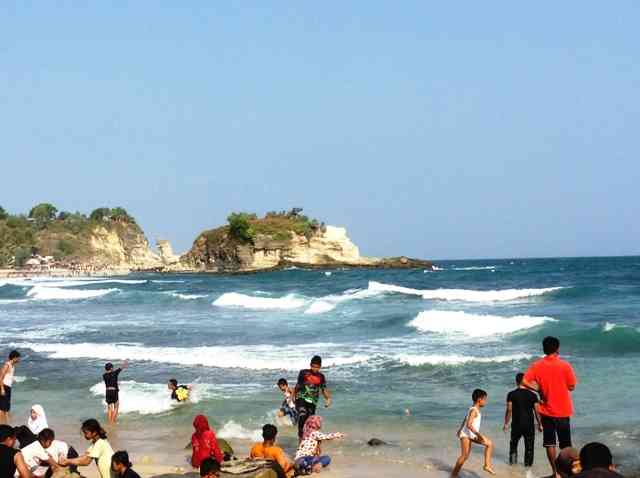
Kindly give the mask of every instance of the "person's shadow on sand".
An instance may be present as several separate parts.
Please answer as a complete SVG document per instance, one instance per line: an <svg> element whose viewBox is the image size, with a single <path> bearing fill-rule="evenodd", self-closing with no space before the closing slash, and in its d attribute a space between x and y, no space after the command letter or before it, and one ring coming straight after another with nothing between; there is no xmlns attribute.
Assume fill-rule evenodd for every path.
<svg viewBox="0 0 640 478"><path fill-rule="evenodd" d="M435 470L445 472L450 475L453 469L450 463L447 463L441 460L433 459L429 461ZM473 471L463 469L460 473L459 477L468 478L484 478L480 476L480 475Z"/></svg>

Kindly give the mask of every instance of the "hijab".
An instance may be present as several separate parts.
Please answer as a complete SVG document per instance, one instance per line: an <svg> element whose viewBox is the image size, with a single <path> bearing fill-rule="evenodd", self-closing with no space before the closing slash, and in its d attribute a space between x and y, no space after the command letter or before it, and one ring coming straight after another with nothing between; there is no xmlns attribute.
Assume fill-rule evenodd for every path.
<svg viewBox="0 0 640 478"><path fill-rule="evenodd" d="M303 431L303 440L308 438L312 433L321 429L322 423L322 417L317 415L311 415L305 423Z"/></svg>
<svg viewBox="0 0 640 478"><path fill-rule="evenodd" d="M44 429L48 428L48 424L45 412L41 405L36 404L31 407L31 410L37 414L35 421L30 414L28 419L27 426L35 436Z"/></svg>
<svg viewBox="0 0 640 478"><path fill-rule="evenodd" d="M193 425L196 431L196 435L201 435L205 432L211 429L210 428L207 418L203 415L197 415L194 419Z"/></svg>

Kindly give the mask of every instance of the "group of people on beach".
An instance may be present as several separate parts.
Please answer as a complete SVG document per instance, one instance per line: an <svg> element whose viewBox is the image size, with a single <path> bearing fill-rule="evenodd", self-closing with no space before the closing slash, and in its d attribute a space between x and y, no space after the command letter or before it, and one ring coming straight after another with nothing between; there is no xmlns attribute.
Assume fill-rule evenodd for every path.
<svg viewBox="0 0 640 478"><path fill-rule="evenodd" d="M536 427L543 434L543 443L554 478L620 478L614 468L610 450L601 443L589 443L579 452L572 447L571 420L574 411L571 395L577 384L577 378L570 364L559 357L560 341L554 337L546 337L543 341L544 357L533 363L526 372L516 374L516 389L507 394L503 428L506 433L511 428L509 463L517 464L519 442L524 439L524 466L533 466ZM0 477L41 478L73 476L78 467L86 466L95 461L101 478L138 478L125 450L114 452L101 425L94 418L84 421L80 429L90 445L81 456L65 442L56 439L54 432L48 425L44 408L38 404L32 406L26 425L14 428L8 425L15 368L20 360L20 352L12 351L0 372ZM299 442L294 459L290 460L277 443L278 428L271 423L263 425L261 442L253 445L249 454L250 460L267 460L280 478L317 473L331 463L331 458L322 452L322 442L343 438L343 433L322 433L323 418L318 414L317 406L322 395L325 407L332 405L332 395L323 372L321 356L313 356L308 369L300 370L295 387L290 387L286 378L279 378L277 385L283 395L283 401L277 416L289 425L297 426ZM461 453L452 470L451 477L457 477L469 457L473 445L484 447L484 471L495 475L492 462L494 443L481 431L482 411L488 400L488 393L480 388L472 392L472 403L457 432ZM201 477L212 478L219 476L223 462L229 460L233 452L222 448L206 416L198 414L193 422L191 466L200 471ZM129 365L125 361L119 368L108 362L103 375L108 422L116 424L119 408L119 375ZM167 385L171 398L180 402L188 401L191 388L170 378Z"/></svg>
<svg viewBox="0 0 640 478"><path fill-rule="evenodd" d="M506 433L511 426L509 452L509 462L512 466L518 462L518 448L520 440L524 440L524 467L532 467L534 460L534 449L536 428L543 433L543 444L551 469L553 478L566 478L574 476L581 478L615 478L620 476L614 469L611 452L606 445L596 442L585 445L579 453L572 447L571 426L571 417L574 411L571 394L577 385L577 379L572 367L568 362L560 358L560 340L555 337L547 337L542 341L544 357L533 363L525 373L518 373L515 380L517 388L507 394L503 429ZM460 443L461 453L453 468L451 476L456 478L470 455L472 444L484 447L484 470L490 474L495 474L492 464L493 442L480 431L482 411L488 400L488 393L480 388L472 392L473 405L467 413L457 433Z"/></svg>

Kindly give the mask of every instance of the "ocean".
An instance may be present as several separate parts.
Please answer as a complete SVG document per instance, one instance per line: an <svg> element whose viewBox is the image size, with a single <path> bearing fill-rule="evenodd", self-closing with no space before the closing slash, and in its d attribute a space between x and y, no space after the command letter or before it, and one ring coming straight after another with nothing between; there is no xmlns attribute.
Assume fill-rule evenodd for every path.
<svg viewBox="0 0 640 478"><path fill-rule="evenodd" d="M34 402L44 406L51 422L77 434L72 438L82 447L76 429L85 417L104 417L102 374L104 362L130 360L130 367L121 374L121 416L118 434L140 437L142 429L153 436L183 444L190 432L194 414L207 413L220 435L237 441L257 439L262 424L272 421L282 398L274 383L283 376L292 383L314 354L321 355L334 402L330 409L320 408L328 431L346 431L349 435L339 453L384 454L387 458L424 465L450 461L458 450L455 433L469 406L472 389L483 388L489 392L489 403L483 414L483 430L497 441L496 462L507 460L506 438L501 430L506 393L513 388L515 374L541 355L541 340L548 334L561 338L561 355L572 363L580 380L573 397L576 409L573 425L576 445L599 440L611 446L616 460L625 470L639 469L640 415L635 409L640 391L640 257L525 259L438 262L436 271L341 269L317 270L296 269L248 275L141 274L100 279L0 280L0 349L5 356L14 347L23 353L14 390L14 422L19 424ZM192 403L179 405L169 399L166 383L170 377L193 386ZM365 443L374 436L393 445L382 451L369 451ZM284 444L295 448L295 430L282 430ZM540 447L537 459L542 472L545 465Z"/></svg>

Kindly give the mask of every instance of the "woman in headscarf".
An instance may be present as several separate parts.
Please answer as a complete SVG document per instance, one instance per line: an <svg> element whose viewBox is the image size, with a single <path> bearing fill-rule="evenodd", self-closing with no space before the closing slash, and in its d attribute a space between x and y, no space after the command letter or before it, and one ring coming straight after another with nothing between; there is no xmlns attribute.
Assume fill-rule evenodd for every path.
<svg viewBox="0 0 640 478"><path fill-rule="evenodd" d="M38 404L32 406L27 424L27 426L32 433L37 436L43 429L49 428L45 412L42 406Z"/></svg>
<svg viewBox="0 0 640 478"><path fill-rule="evenodd" d="M343 438L344 434L339 432L325 434L320 431L322 426L322 417L316 415L312 415L306 420L303 430L303 435L295 457L295 465L300 474L307 474L320 472L322 468L328 466L331 462L331 458L326 455L321 455L321 441Z"/></svg>
<svg viewBox="0 0 640 478"><path fill-rule="evenodd" d="M195 431L192 436L192 467L199 468L203 460L209 457L213 458L221 465L223 461L223 455L218 444L215 433L210 427L207 418L203 415L197 415L194 420L193 424Z"/></svg>

